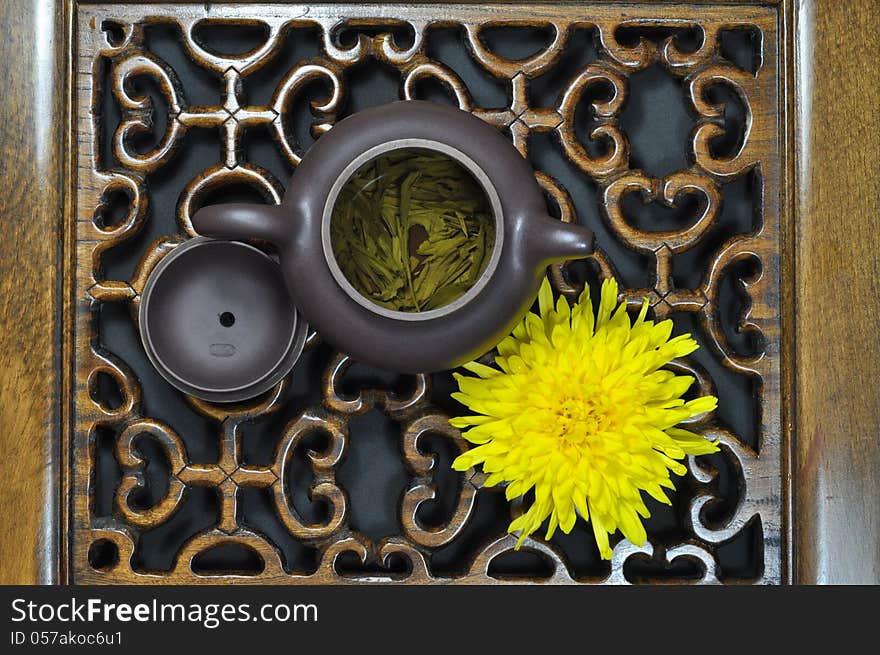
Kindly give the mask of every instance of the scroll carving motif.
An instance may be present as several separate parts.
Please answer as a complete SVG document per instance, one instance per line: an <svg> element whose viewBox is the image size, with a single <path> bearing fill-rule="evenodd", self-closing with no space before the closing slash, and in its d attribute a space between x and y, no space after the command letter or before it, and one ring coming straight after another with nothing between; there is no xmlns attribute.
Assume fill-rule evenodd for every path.
<svg viewBox="0 0 880 655"><path fill-rule="evenodd" d="M782 466L779 341L779 125L776 10L720 4L681 8L657 5L418 5L258 5L213 3L203 5L84 5L77 8L75 286L70 579L78 583L462 583L530 582L620 584L639 580L630 570L643 563L662 573L685 561L697 572L686 580L707 585L727 581L719 550L752 529L760 542L750 583L782 580ZM642 547L619 540L608 568L599 573L580 572L561 543L527 538L523 550L549 565L544 575L511 576L498 571L516 543L503 529L480 533L476 525L484 476L473 470L456 475L442 521L426 524L420 516L439 497L441 456L424 448L429 434L456 455L468 447L437 399L441 376L409 376L403 390L370 380L350 389L342 382L355 365L346 354L331 353L310 382L318 397L299 407L288 378L256 400L227 407L186 397L184 407L209 428L216 457L201 457L182 428L159 419L144 400L146 384L123 358L106 347L98 314L107 306L124 306L134 323L145 279L163 256L195 233L190 218L210 194L231 186L249 187L268 203L280 203L284 188L278 177L247 154L254 133L267 133L280 161L293 169L305 152L289 124L296 105L308 102L310 136L318 138L346 115L358 72L370 63L394 72L402 99L418 98L423 81L439 85L447 101L499 128L529 158L534 135L548 134L565 161L597 190L594 216L577 211L582 199L545 171L536 172L551 209L565 222L595 220L599 239L594 271L621 279L624 297L634 305L649 297L655 318L691 316L712 359L755 389L758 443L751 443L715 414L693 418L690 427L719 442L727 473L735 477L736 498L720 499L719 474L710 462L691 458L679 520L682 537L657 537ZM689 166L657 179L634 165L621 115L636 90L630 78L653 65L675 78L695 122L687 144ZM395 511L397 533L374 539L352 522L353 499L337 475L350 453L360 416L378 413L400 433L395 445L406 480ZM216 520L185 538L167 570L150 570L138 562L147 534L172 522L196 487L209 489L217 496ZM679 257L706 245L723 218L728 183L754 174L759 226L729 235L697 262L701 280L690 289L675 282ZM164 235L150 228L168 206L158 201L161 176L189 149L196 133L213 135L219 159L208 161L179 189L173 203L175 229ZM471 75L432 53L435 29L455 27L473 66L505 86L507 106L481 106ZM184 55L213 82L217 102L196 106L184 74L153 48L149 35L158 26L172 29ZM623 204L630 193L671 208L691 196L698 207L683 225L656 231L635 224ZM555 103L534 100L536 79L561 69L578 30L591 31L597 57L559 77ZM96 515L98 435L103 429L113 432L113 460L121 472L109 515ZM549 35L545 45L523 59L504 56L488 45L487 29L507 27L540 29ZM245 53L227 54L209 46L200 34L218 25L261 28L264 39ZM721 34L732 28L757 32L760 66L749 72L722 57ZM206 552L227 545L243 548L261 562L258 571L206 571L195 564ZM732 330L759 336L757 351L743 355L731 346L723 312L730 275L744 300ZM162 452L167 482L150 508L138 505L137 497L149 484L143 440ZM712 98L720 86L732 93L744 118L733 153L719 153L713 144L728 131L727 108ZM618 269L617 245L644 256L651 270L648 286L628 289ZM695 377L695 392L725 394L711 367L689 359L672 366ZM271 455L255 464L246 451L252 424L270 425ZM569 266L556 265L549 272L557 292L573 298L584 286ZM124 244L139 251L130 276L108 274L107 261ZM284 44L306 31L317 35L317 53L287 61ZM306 515L293 499L295 475L306 475L308 499L325 510L318 520ZM251 80L273 66L281 72L262 105L251 99ZM245 519L252 494L262 494L276 527ZM292 565L280 543L286 540L315 554L313 566ZM439 568L434 555L465 541L472 544L452 567ZM91 545L108 543L118 556L109 563L89 559ZM114 193L126 206L114 225L104 220ZM115 403L102 397L101 374L118 387ZM708 518L712 505L723 501L732 507L721 520ZM105 100L113 103L119 122L105 126ZM583 135L576 113L588 113L592 128ZM307 472L294 474L294 459L305 457ZM321 350L319 334L306 343L309 353ZM323 449L309 446L315 433L322 435ZM743 264L755 272L743 280Z"/></svg>

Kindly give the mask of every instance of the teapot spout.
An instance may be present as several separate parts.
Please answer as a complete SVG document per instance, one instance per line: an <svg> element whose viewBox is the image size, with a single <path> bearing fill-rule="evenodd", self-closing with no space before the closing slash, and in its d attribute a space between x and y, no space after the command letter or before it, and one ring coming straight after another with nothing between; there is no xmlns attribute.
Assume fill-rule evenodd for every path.
<svg viewBox="0 0 880 655"><path fill-rule="evenodd" d="M261 239L279 245L284 236L285 221L281 206L273 205L231 203L207 206L200 209L192 216L193 228L201 235L215 237L223 237L242 240L254 238Z"/></svg>
<svg viewBox="0 0 880 655"><path fill-rule="evenodd" d="M531 219L527 222L526 251L538 266L546 266L556 262L589 257L594 251L594 236L591 230L583 226L570 223L566 223L548 216L543 216L536 219Z"/></svg>

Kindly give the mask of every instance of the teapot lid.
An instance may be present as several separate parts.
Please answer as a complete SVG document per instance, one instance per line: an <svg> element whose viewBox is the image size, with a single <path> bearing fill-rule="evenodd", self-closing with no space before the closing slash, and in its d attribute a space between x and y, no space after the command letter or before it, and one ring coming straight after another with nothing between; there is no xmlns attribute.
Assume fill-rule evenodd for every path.
<svg viewBox="0 0 880 655"><path fill-rule="evenodd" d="M155 367L166 380L182 391L205 400L221 402L234 402L253 397L271 388L289 372L302 352L308 328L291 301L278 264L264 252L246 243L198 237L176 247L158 263L151 273L143 291L139 312L139 330L146 353Z"/></svg>

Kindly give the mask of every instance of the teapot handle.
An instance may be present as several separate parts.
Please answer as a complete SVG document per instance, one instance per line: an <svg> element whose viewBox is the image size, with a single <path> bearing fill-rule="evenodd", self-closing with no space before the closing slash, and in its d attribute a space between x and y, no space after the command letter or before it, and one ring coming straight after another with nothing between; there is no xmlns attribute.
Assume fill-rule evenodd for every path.
<svg viewBox="0 0 880 655"><path fill-rule="evenodd" d="M594 235L590 229L581 225L563 222L549 216L531 217L522 224L525 230L524 242L527 255L532 261L534 265L543 267L561 261L586 258L594 253Z"/></svg>
<svg viewBox="0 0 880 655"><path fill-rule="evenodd" d="M284 240L286 224L283 209L278 205L229 203L207 206L198 210L192 218L192 225L198 233L206 236L239 239L257 238L279 245Z"/></svg>

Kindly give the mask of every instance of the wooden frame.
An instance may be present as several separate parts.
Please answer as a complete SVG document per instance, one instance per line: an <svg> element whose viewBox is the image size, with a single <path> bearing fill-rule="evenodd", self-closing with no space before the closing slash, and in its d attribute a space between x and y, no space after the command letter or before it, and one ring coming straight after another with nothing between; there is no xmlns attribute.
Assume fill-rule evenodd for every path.
<svg viewBox="0 0 880 655"><path fill-rule="evenodd" d="M835 36L844 32L867 52L878 45L876 36L868 33L868 1L850 3L846 10L832 1L779 5L779 28L785 36L779 64L784 66L786 113L780 115L780 130L786 135L782 259L782 396L789 482L781 540L789 565L780 580L804 582L875 582L880 580L878 481L880 446L876 444L878 395L869 385L850 382L870 379L880 356L871 334L870 293L878 274L877 237L869 228L869 216L876 214L878 181L874 171L858 165L877 144L876 89L857 80L872 73L869 66L831 46ZM6 468L0 495L4 518L0 532L3 582L65 582L67 554L61 527L69 525L68 506L60 495L68 483L68 445L74 381L68 363L74 345L70 325L73 280L67 275L74 252L69 211L75 162L67 154L73 144L65 143L76 86L68 66L72 60L73 4L46 0L43 6L0 10L6 60L13 63L4 115L1 215L12 236L0 243L0 356L3 405L0 409L0 440ZM824 290L849 253L845 297L868 299L861 304L831 302ZM833 112L861 129L837 130L823 118ZM844 70L853 75L836 97L828 87ZM837 215L837 206L849 207L845 223ZM35 70L34 79L20 74Z"/></svg>

